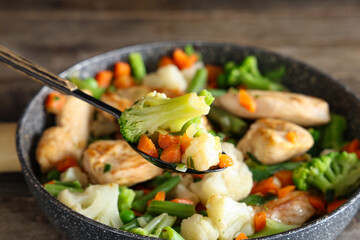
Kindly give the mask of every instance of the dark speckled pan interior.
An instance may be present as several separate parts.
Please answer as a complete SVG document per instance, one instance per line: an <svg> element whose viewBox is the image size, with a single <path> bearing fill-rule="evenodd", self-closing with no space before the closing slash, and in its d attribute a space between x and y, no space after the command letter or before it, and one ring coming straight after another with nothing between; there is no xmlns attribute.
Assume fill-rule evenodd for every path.
<svg viewBox="0 0 360 240"><path fill-rule="evenodd" d="M92 77L99 70L112 68L115 61L127 61L129 52L139 51L145 60L148 72L155 70L160 57L171 52L175 47L182 47L189 43L193 44L198 51L202 53L205 63L221 64L229 60L240 62L248 55L254 55L258 58L260 69L266 71L282 66L286 66L286 75L282 82L292 91L320 97L329 102L332 111L344 115L348 121L347 138L360 137L360 100L343 86L328 76L311 67L291 59L260 49L223 43L213 43L197 41L180 42L171 41L169 42L161 42L131 46L108 52L83 61L77 64L60 74L63 78L75 74L81 78ZM43 105L45 96L51 90L45 86L39 91L26 108L19 122L16 141L18 154L24 175L31 191L44 213L60 232L69 239L151 239L109 227L87 218L69 209L45 191L38 180L39 170L35 160L35 148L43 130L51 124L51 119L45 114ZM359 189L347 202L335 211L294 230L260 239L335 239L345 228L356 213L360 205L360 194Z"/></svg>

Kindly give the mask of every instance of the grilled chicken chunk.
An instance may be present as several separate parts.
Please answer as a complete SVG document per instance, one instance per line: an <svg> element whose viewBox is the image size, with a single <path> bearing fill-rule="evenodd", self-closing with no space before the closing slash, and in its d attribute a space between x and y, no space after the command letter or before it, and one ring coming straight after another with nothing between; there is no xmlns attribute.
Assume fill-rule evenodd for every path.
<svg viewBox="0 0 360 240"><path fill-rule="evenodd" d="M310 133L305 129L293 123L284 120L267 118L265 119L260 119L251 125L250 128L242 139L238 143L236 147L244 153L250 152L261 162L265 164L275 164L304 153L311 148L314 143L314 141ZM288 132L292 132L294 138L291 142L287 137Z"/></svg>
<svg viewBox="0 0 360 240"><path fill-rule="evenodd" d="M87 103L72 96L68 96L65 104L61 112L57 116L56 122L58 126L51 127L45 130L38 144L36 151L36 158L40 166L42 172L46 172L56 167L57 163L65 157L70 156L80 159L82 153L88 142L90 120L93 114L93 107Z"/></svg>
<svg viewBox="0 0 360 240"><path fill-rule="evenodd" d="M162 174L163 170L157 167L144 159L137 153L123 140L101 140L95 142L88 147L84 153L83 160L83 164L84 170L88 173L91 183L96 184L102 184L115 183L122 185L131 186L150 179ZM105 166L107 163L111 166L109 171L104 171Z"/></svg>
<svg viewBox="0 0 360 240"><path fill-rule="evenodd" d="M306 222L314 215L316 211L310 203L308 199L310 193L303 191L293 191L289 193L289 194L282 198L278 198L271 201L259 207L252 207L257 212L264 211L268 217L272 219L286 224L295 225L301 225Z"/></svg>
<svg viewBox="0 0 360 240"><path fill-rule="evenodd" d="M269 91L255 90L247 90L248 94L253 97L256 103L256 112L250 112L239 104L238 94L233 92L229 92L217 99L217 104L221 105L221 107L237 116L250 119L267 118L277 118L291 121L302 126L314 126L328 123L330 120L329 106L324 100L317 98L294 93Z"/></svg>

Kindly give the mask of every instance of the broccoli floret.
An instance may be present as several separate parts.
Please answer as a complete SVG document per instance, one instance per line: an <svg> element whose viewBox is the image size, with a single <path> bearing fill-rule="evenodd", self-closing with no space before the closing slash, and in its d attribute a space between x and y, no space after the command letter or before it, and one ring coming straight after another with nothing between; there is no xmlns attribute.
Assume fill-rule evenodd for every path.
<svg viewBox="0 0 360 240"><path fill-rule="evenodd" d="M333 152L327 155L312 159L312 161L304 163L295 169L293 173L293 180L298 189L302 190L306 190L311 186L318 189L326 195L328 201L341 196L347 196L355 191L360 185L360 161L354 153L346 153L348 152L337 153Z"/></svg>
<svg viewBox="0 0 360 240"><path fill-rule="evenodd" d="M137 101L130 109L125 110L120 118L119 117L120 130L125 140L132 143L137 143L143 134L152 134L156 131L162 131L179 132L185 123L194 118L208 113L210 109L209 105L207 105L204 96L197 96L196 93L190 93L173 99L167 98L165 94L153 92Z"/></svg>

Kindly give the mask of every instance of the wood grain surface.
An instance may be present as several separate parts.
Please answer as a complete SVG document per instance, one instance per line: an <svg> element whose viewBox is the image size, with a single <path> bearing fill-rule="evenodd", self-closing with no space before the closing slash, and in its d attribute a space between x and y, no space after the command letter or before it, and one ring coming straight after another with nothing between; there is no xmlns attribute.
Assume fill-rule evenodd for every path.
<svg viewBox="0 0 360 240"><path fill-rule="evenodd" d="M233 1L227 0L217 1L211 0L183 1L159 0L128 0L124 1L110 0L95 1L87 0L41 0L37 1L21 0L0 0L0 43L56 73L82 60L100 53L128 45L147 42L170 40L204 40L235 43L260 47L303 61L327 73L343 83L360 97L360 1L355 0L273 1ZM0 178L0 239L61 239L61 237L42 214L30 194L20 173L1 173ZM30 99L43 85L27 79L17 73L0 66L0 122L14 122L18 120L22 111ZM360 214L358 213L344 233L338 239L360 239Z"/></svg>

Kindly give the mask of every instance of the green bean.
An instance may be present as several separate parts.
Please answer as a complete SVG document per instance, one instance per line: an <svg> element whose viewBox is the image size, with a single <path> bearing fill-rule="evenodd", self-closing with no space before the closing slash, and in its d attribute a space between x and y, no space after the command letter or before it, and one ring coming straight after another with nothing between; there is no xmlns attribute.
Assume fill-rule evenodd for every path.
<svg viewBox="0 0 360 240"><path fill-rule="evenodd" d="M195 206L191 204L185 204L177 203L169 201L159 201L153 200L148 207L148 212L154 214L167 213L172 216L175 216L181 218L186 218L192 216L195 212Z"/></svg>
<svg viewBox="0 0 360 240"><path fill-rule="evenodd" d="M248 128L248 124L244 121L239 118L234 116L226 111L216 106L211 106L210 112L207 116L210 120L211 121L219 125L220 128L222 132L231 134L237 136L242 136Z"/></svg>
<svg viewBox="0 0 360 240"><path fill-rule="evenodd" d="M225 94L226 94L227 90L223 89L207 89L207 91L211 93L214 98L219 97Z"/></svg>
<svg viewBox="0 0 360 240"><path fill-rule="evenodd" d="M161 233L160 238L164 239L173 240L185 240L179 233L172 228L168 226L164 228Z"/></svg>
<svg viewBox="0 0 360 240"><path fill-rule="evenodd" d="M168 226L171 227L175 222L177 218L173 216L166 215L158 225L157 224L156 230L154 234L155 236L159 237L163 229Z"/></svg>
<svg viewBox="0 0 360 240"><path fill-rule="evenodd" d="M188 85L187 93L194 92L198 93L199 92L204 89L204 86L205 88L208 73L206 69L207 68L199 68L196 73L189 86Z"/></svg>
<svg viewBox="0 0 360 240"><path fill-rule="evenodd" d="M139 52L134 52L129 54L129 60L130 64L136 84L140 84L142 83L142 79L144 78L146 74L146 70L144 62L142 56Z"/></svg>
<svg viewBox="0 0 360 240"><path fill-rule="evenodd" d="M55 197L57 197L60 192L66 189L67 189L72 192L83 192L83 189L81 188L81 184L78 180L71 182L64 182L56 181L55 179L54 183L48 183L44 185L44 187L49 193Z"/></svg>
<svg viewBox="0 0 360 240"><path fill-rule="evenodd" d="M137 228L141 227L138 220L139 218L143 218L146 222L150 222L153 218L153 215L149 213L146 213L140 217L137 218L126 224L121 227L120 226L120 230L130 231L131 230L135 228Z"/></svg>
<svg viewBox="0 0 360 240"><path fill-rule="evenodd" d="M165 213L163 213L158 216L154 218L144 227L143 228L150 233L152 233L155 228L157 228L157 227L163 219L167 216L169 216Z"/></svg>
<svg viewBox="0 0 360 240"><path fill-rule="evenodd" d="M143 212L146 210L146 206L148 201L155 197L156 193L162 191L168 192L177 185L180 181L180 176L176 176L168 180L147 194L142 197L138 199L133 202L133 208L134 210L139 212Z"/></svg>

